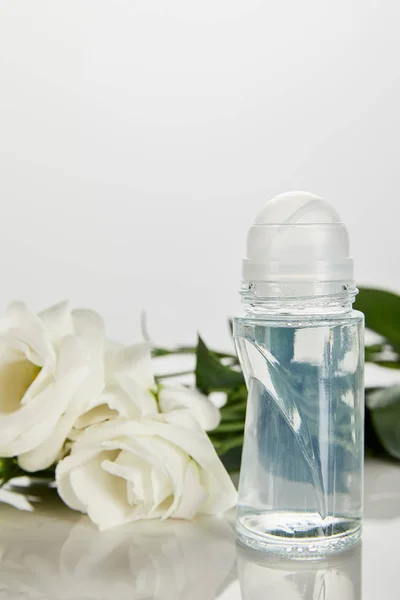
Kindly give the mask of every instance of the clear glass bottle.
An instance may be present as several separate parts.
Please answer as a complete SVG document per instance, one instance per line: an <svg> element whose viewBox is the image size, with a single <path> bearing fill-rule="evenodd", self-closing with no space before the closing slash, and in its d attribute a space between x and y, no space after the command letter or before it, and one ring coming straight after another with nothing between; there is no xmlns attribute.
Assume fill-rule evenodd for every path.
<svg viewBox="0 0 400 600"><path fill-rule="evenodd" d="M250 231L242 292L246 314L234 321L234 334L239 357L249 390L237 512L237 534L240 541L251 547L299 558L322 556L347 548L359 540L362 520L364 403L363 380L363 315L351 308L357 291L352 280L351 260L341 255L348 254L347 234L336 213L323 201L307 194L292 193L277 198ZM280 261L273 260L275 241L279 244ZM321 237L316 234L321 227L329 230ZM254 263L261 277L254 278ZM320 260L333 248L328 260ZM285 272L285 277L279 277L278 267ZM277 212L283 221L275 223ZM331 241L340 236L337 247ZM311 204L311 211L303 210Z"/></svg>

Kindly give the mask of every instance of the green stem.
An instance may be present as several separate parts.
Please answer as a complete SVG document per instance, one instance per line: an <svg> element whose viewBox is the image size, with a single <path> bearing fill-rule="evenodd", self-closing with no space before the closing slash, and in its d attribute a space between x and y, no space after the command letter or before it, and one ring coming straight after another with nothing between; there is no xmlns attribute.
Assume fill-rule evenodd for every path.
<svg viewBox="0 0 400 600"><path fill-rule="evenodd" d="M236 436L225 441L221 441L213 440L214 447L219 455L223 455L231 449L237 447L242 446L243 442L243 435L239 435L241 436Z"/></svg>
<svg viewBox="0 0 400 600"><path fill-rule="evenodd" d="M158 357L171 355L192 354L196 354L198 348L191 346L182 346L175 348L171 349L165 348L154 348L152 352L154 357ZM237 365L237 359L236 355L220 352L213 352L214 355L219 358L229 358L235 361Z"/></svg>
<svg viewBox="0 0 400 600"><path fill-rule="evenodd" d="M159 375L157 377L158 380L170 378L177 377L194 374L194 372L191 368L191 370L176 372Z"/></svg>
<svg viewBox="0 0 400 600"><path fill-rule="evenodd" d="M245 417L245 413L244 411L240 413L236 413L228 415L223 415L222 419L222 423L227 424L238 423L238 422L242 423L243 428L244 426Z"/></svg>
<svg viewBox="0 0 400 600"><path fill-rule="evenodd" d="M241 422L231 423L222 423L215 429L210 432L213 435L223 434L232 432L239 431L243 432L244 428L244 423L242 420Z"/></svg>
<svg viewBox="0 0 400 600"><path fill-rule="evenodd" d="M235 415L241 418L246 412L246 405L240 405L240 406L228 408L223 407L220 410L222 420L229 418L236 416Z"/></svg>
<svg viewBox="0 0 400 600"><path fill-rule="evenodd" d="M181 346L183 347L178 347L173 349L161 348L153 348L152 353L154 357L166 356L170 355L179 354L195 354L197 348L188 346Z"/></svg>
<svg viewBox="0 0 400 600"><path fill-rule="evenodd" d="M245 411L246 409L247 401L243 400L235 402L231 402L229 399L228 402L223 406L222 406L220 410L222 414L229 414L233 412L238 412Z"/></svg>
<svg viewBox="0 0 400 600"><path fill-rule="evenodd" d="M243 405L245 406L247 402L247 393L229 393L226 404L225 403L224 407L236 407L239 405Z"/></svg>

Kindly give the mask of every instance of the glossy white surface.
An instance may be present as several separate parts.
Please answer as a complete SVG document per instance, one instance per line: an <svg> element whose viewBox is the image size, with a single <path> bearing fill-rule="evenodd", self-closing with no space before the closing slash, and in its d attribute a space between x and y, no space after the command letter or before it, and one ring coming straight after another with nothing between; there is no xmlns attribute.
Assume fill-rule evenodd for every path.
<svg viewBox="0 0 400 600"><path fill-rule="evenodd" d="M0 506L0 599L87 600L95 599L102 600L299 600L395 600L399 599L398 566L398 552L400 533L400 465L369 460L366 465L364 545L350 552L325 561L288 562L236 548L232 515L223 520L207 518L192 522L175 521L138 523L101 533L83 516L64 507L52 493L38 505L34 513L23 512L5 505Z"/></svg>

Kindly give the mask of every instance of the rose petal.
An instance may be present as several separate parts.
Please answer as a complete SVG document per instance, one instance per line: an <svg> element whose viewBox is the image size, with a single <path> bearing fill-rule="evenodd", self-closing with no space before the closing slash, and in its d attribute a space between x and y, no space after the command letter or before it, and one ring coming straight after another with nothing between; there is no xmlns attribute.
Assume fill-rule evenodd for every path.
<svg viewBox="0 0 400 600"><path fill-rule="evenodd" d="M182 386L164 386L159 393L159 402L160 410L165 413L182 408L187 408L193 415L203 429L208 431L216 428L220 421L220 414L219 410L207 397L196 390L187 388Z"/></svg>
<svg viewBox="0 0 400 600"><path fill-rule="evenodd" d="M104 323L102 318L94 311L82 309L72 311L74 335L80 339L90 357L94 360L103 362L104 350Z"/></svg>
<svg viewBox="0 0 400 600"><path fill-rule="evenodd" d="M208 501L207 512L221 513L227 511L236 504L237 496L236 490L230 477L221 462L210 440L206 434L199 429L196 432L174 425L174 413L170 413L169 415L165 415L167 423L152 423L151 428L154 434L158 435L177 445L181 448L198 463L207 474L207 482L211 481L215 482L208 497ZM205 486L208 492L210 490Z"/></svg>
<svg viewBox="0 0 400 600"><path fill-rule="evenodd" d="M18 458L18 463L22 469L29 472L33 472L45 469L54 464L60 456L62 449L67 438L77 419L77 412L69 411L60 417L53 430L49 436L44 441L32 450L28 452L20 454Z"/></svg>
<svg viewBox="0 0 400 600"><path fill-rule="evenodd" d="M140 418L140 412L137 406L123 389L119 385L113 384L115 385L108 385L102 393L98 400L99 402L107 404L109 408L116 412L118 416L129 418Z"/></svg>
<svg viewBox="0 0 400 600"><path fill-rule="evenodd" d="M160 508L163 503L173 494L173 488L169 479L168 474L158 469L153 468L151 472L151 480L152 490L154 501L154 508L151 512L151 516L155 516L155 510Z"/></svg>
<svg viewBox="0 0 400 600"><path fill-rule="evenodd" d="M3 331L0 332L0 336L6 346L15 349L25 356L28 360L38 366L42 366L49 362L54 368L56 359L55 352L50 337L47 333L43 324L37 315L34 314L26 305L21 302L15 302L8 307L8 321L7 326L3 323Z"/></svg>
<svg viewBox="0 0 400 600"><path fill-rule="evenodd" d="M23 398L30 386L32 382L40 371L38 367L24 358L10 363L0 364L0 412L9 414L19 409L21 402L21 398Z"/></svg>
<svg viewBox="0 0 400 600"><path fill-rule="evenodd" d="M114 461L107 460L102 462L102 467L109 473L122 478L128 483L132 483L138 496L143 502L150 488L150 475L147 462L144 458L127 451L120 451ZM145 477L146 473L149 474L147 478Z"/></svg>
<svg viewBox="0 0 400 600"><path fill-rule="evenodd" d="M90 518L102 530L128 521L132 510L126 499L126 484L122 479L109 474L101 466L104 460L112 460L115 456L115 451L103 451L70 471L70 488L81 506L85 507ZM64 501L65 488L61 483L63 477L61 469L58 476L59 492Z"/></svg>
<svg viewBox="0 0 400 600"><path fill-rule="evenodd" d="M180 518L190 520L194 518L202 505L205 501L207 496L206 490L201 483L200 475L198 466L197 466L192 459L187 466L184 482L184 488L180 502L177 508L171 516L174 518Z"/></svg>
<svg viewBox="0 0 400 600"><path fill-rule="evenodd" d="M44 311L40 312L38 316L44 325L45 328L51 337L52 343L59 345L59 344L64 337L73 333L73 324L69 302L65 301L50 307Z"/></svg>
<svg viewBox="0 0 400 600"><path fill-rule="evenodd" d="M153 394L139 385L139 384L128 375L124 374L119 374L115 376L122 389L122 390L126 392L126 396L129 400L129 402L125 403L124 409L121 415L125 417L135 417L138 413L142 416L149 416L158 413L157 403Z"/></svg>
<svg viewBox="0 0 400 600"><path fill-rule="evenodd" d="M48 386L53 383L54 379L54 374L51 369L49 365L45 364L40 370L25 393L21 399L21 405L27 404L36 396L43 392L46 388Z"/></svg>
<svg viewBox="0 0 400 600"><path fill-rule="evenodd" d="M118 412L116 410L112 410L107 404L101 404L89 410L82 415L75 421L74 426L77 430L86 428L90 425L97 424L116 417L118 416Z"/></svg>
<svg viewBox="0 0 400 600"><path fill-rule="evenodd" d="M87 367L82 367L63 380L62 385L58 382L49 386L28 404L22 407L17 411L8 415L0 415L0 429L2 433L0 440L0 456L16 456L34 449L38 444L38 440L46 439L56 426L59 419L65 411L68 404L74 396L80 386L87 376L88 372Z"/></svg>
<svg viewBox="0 0 400 600"><path fill-rule="evenodd" d="M151 358L151 344L147 343L142 343L131 346L115 348L111 351L108 347L107 360L107 378L113 378L116 373L122 373L129 376L144 389L156 390L156 386Z"/></svg>
<svg viewBox="0 0 400 600"><path fill-rule="evenodd" d="M84 464L97 455L100 452L97 450L87 450L87 451L76 453L61 460L56 467L56 482L58 493L66 505L75 510L85 513L87 512L87 508L77 495L71 483L70 475L73 469L77 468Z"/></svg>
<svg viewBox="0 0 400 600"><path fill-rule="evenodd" d="M154 472L167 474L170 481L172 501L169 507L164 507L163 512L157 512L158 506L155 501L147 512L141 511L140 517L144 518L150 514L154 517L160 515L164 519L173 514L180 502L182 497L184 486L184 474L190 458L177 447L155 437L145 435L103 442L103 446L110 449L121 449L128 452L132 452L139 457L145 457L146 461L152 463ZM157 477L154 473L153 477Z"/></svg>

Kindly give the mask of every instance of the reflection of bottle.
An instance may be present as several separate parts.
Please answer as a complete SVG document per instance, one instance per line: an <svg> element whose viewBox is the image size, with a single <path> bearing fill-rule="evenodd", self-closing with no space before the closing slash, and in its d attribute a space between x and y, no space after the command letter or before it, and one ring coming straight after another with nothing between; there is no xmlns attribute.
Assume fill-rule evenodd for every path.
<svg viewBox="0 0 400 600"><path fill-rule="evenodd" d="M361 545L334 557L320 561L295 562L291 560L278 559L260 560L260 553L255 553L250 550L238 548L237 564L241 590L243 600L308 600L361 600L362 596L361 571Z"/></svg>
<svg viewBox="0 0 400 600"><path fill-rule="evenodd" d="M343 549L359 540L362 508L363 426L363 315L351 308L356 292L349 253L347 232L336 212L320 198L306 193L294 192L279 196L267 204L251 229L248 238L248 254L244 262L242 294L246 312L245 317L235 319L235 341L249 391L237 517L237 533L242 542L253 547L270 550L296 557L319 556Z"/></svg>

